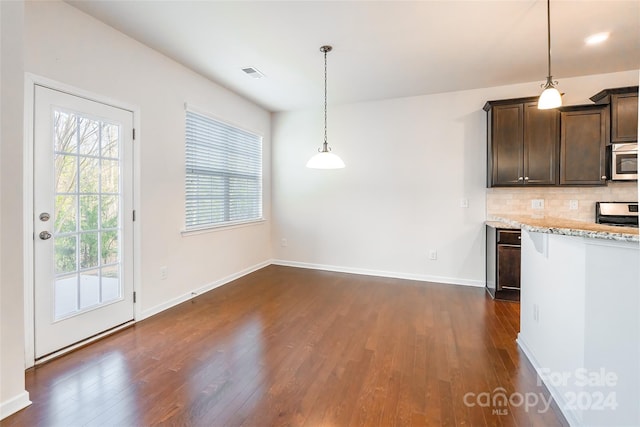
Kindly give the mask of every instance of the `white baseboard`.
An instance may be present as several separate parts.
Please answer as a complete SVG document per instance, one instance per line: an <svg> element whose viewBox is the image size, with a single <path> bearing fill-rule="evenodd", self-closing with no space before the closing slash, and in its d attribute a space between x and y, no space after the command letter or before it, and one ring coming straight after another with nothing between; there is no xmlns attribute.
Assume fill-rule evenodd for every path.
<svg viewBox="0 0 640 427"><path fill-rule="evenodd" d="M32 403L29 399L29 394L25 389L24 391L10 399L0 403L0 420L1 420L11 415L28 406Z"/></svg>
<svg viewBox="0 0 640 427"><path fill-rule="evenodd" d="M268 260L255 265L215 281L193 290L178 297L141 312L141 317L135 320L138 321L145 319L186 301L190 300L196 296L226 284L232 281L272 264L269 260Z"/></svg>
<svg viewBox="0 0 640 427"><path fill-rule="evenodd" d="M415 274L356 268L328 265L274 259L271 263L277 265L302 268L337 272L382 277L421 281L445 284L459 285L475 287L484 287L486 282L479 280L475 280L437 276Z"/></svg>
<svg viewBox="0 0 640 427"><path fill-rule="evenodd" d="M567 406L562 394L558 391L556 387L551 384L545 376L537 375L542 381L546 387L570 426L578 426L582 425L578 417L574 412L567 408ZM539 372L542 368L522 338L521 334L519 332L516 342L536 371Z"/></svg>

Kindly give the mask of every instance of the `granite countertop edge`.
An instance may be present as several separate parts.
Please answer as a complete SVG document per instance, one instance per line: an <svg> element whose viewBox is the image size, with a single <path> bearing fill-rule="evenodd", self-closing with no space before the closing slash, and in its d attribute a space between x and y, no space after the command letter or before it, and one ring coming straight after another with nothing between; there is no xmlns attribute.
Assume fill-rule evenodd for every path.
<svg viewBox="0 0 640 427"><path fill-rule="evenodd" d="M495 219L490 219L486 221L485 220L485 224L493 228L508 229L520 230L522 228L521 227L520 223L515 223L514 221L508 222L503 221L505 220L499 219L501 220Z"/></svg>
<svg viewBox="0 0 640 427"><path fill-rule="evenodd" d="M532 218L531 224L525 219L517 219L499 216L494 216L486 221L487 225L493 226L497 228L519 228L533 232L591 238L619 241L634 242L640 242L640 236L637 231L635 234L627 232L619 232L608 230L590 230L586 228L582 228L579 221L571 221L571 227L557 225L553 224L555 218ZM538 225L534 222L543 220L549 223L544 226ZM585 226L596 227L600 225L595 224L585 223ZM567 222L567 220L557 219L558 222ZM607 226L602 226L602 228L612 228Z"/></svg>

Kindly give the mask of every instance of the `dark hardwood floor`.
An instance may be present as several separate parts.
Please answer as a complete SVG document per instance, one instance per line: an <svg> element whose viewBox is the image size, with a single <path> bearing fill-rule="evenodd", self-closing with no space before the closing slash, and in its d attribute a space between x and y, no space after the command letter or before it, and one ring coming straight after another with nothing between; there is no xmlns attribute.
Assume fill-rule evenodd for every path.
<svg viewBox="0 0 640 427"><path fill-rule="evenodd" d="M566 425L556 408L545 409L544 403L527 409L519 397L549 399L544 389L536 384L536 373L515 345L519 322L519 304L491 300L483 289L270 266L157 315L95 343L27 372L26 383L33 405L0 422L2 426L314 426L445 426L449 425L546 426ZM508 406L501 406L500 393L512 400Z"/></svg>

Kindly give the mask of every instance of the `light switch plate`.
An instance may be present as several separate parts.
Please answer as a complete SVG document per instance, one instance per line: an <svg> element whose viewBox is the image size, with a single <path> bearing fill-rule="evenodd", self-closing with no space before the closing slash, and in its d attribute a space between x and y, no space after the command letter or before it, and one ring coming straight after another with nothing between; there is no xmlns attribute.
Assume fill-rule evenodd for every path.
<svg viewBox="0 0 640 427"><path fill-rule="evenodd" d="M532 199L531 202L531 208L534 209L544 209L544 199Z"/></svg>

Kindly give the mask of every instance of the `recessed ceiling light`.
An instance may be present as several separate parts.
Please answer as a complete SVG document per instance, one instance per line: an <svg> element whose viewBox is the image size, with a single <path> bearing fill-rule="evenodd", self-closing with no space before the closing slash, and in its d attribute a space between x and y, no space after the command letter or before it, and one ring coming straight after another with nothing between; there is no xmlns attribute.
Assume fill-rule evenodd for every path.
<svg viewBox="0 0 640 427"><path fill-rule="evenodd" d="M601 43L608 39L610 34L609 32L600 32L602 33L598 33L591 35L585 39L585 43L588 45L593 45Z"/></svg>
<svg viewBox="0 0 640 427"><path fill-rule="evenodd" d="M264 77L264 74L257 69L253 67L245 67L247 68L242 68L242 71L246 73L248 75L254 78L258 79Z"/></svg>

